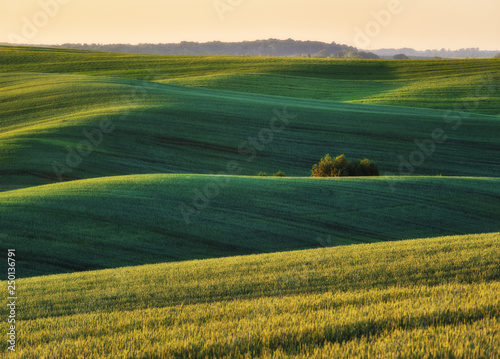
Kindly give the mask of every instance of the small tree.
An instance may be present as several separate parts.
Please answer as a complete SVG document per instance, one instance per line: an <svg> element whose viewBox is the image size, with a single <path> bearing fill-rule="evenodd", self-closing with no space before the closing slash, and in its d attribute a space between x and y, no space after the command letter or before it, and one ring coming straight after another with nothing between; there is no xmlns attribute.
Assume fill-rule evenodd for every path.
<svg viewBox="0 0 500 359"><path fill-rule="evenodd" d="M334 177L338 177L347 175L347 170L348 162L344 154L341 155L335 158L333 165L333 175Z"/></svg>
<svg viewBox="0 0 500 359"><path fill-rule="evenodd" d="M370 160L365 158L359 162L360 168L361 176L379 176L380 174L378 166L376 163Z"/></svg>
<svg viewBox="0 0 500 359"><path fill-rule="evenodd" d="M346 161L345 155L341 155L334 159L328 154L323 158L321 159L319 163L314 165L312 169L312 177L338 177L346 175L347 163L347 159Z"/></svg>
<svg viewBox="0 0 500 359"><path fill-rule="evenodd" d="M273 175L276 177L285 177L285 172L284 172L280 170Z"/></svg>
<svg viewBox="0 0 500 359"><path fill-rule="evenodd" d="M329 153L325 157L321 158L320 162L316 164L313 165L312 172L312 176L315 177L327 177L331 175L333 166L333 160Z"/></svg>
<svg viewBox="0 0 500 359"><path fill-rule="evenodd" d="M261 177L266 177L267 175L267 173L266 172L262 172L262 171L258 173L258 176Z"/></svg>

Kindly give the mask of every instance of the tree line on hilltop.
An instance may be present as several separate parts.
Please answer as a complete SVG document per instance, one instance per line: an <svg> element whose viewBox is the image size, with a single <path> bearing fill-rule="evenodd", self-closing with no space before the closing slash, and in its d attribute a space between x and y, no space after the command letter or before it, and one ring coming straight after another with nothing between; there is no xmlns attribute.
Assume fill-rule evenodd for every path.
<svg viewBox="0 0 500 359"><path fill-rule="evenodd" d="M334 58L380 58L372 53L361 51L354 47L333 42L327 43L316 41L298 41L291 39L285 40L269 39L263 40L236 42L223 42L217 41L202 43L197 42L163 43L156 44L146 43L136 45L126 44L79 44L66 43L58 46L64 48L126 53L148 54L155 55L215 55L238 56L268 56L291 57Z"/></svg>

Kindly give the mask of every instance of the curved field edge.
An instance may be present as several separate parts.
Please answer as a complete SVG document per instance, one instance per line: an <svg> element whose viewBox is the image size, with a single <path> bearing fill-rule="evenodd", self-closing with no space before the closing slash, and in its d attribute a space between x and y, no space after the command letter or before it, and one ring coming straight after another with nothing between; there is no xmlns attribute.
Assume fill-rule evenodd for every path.
<svg viewBox="0 0 500 359"><path fill-rule="evenodd" d="M499 281L500 233L491 233L350 246L175 263L22 279L17 282L24 294L19 306L19 350L14 357L33 358L41 354L49 356L76 355L123 358L139 355L146 357L267 357L364 357L368 355L395 357L408 355L450 357L493 357L498 353L500 325Z"/></svg>
<svg viewBox="0 0 500 359"><path fill-rule="evenodd" d="M293 250L368 242L389 241L433 236L490 232L499 230L498 202L500 197L500 178L397 177L323 179L307 178L267 178L238 176L172 175L167 174L114 177L76 181L0 193L0 214L3 224L2 246L18 249L19 276L28 276L164 262Z"/></svg>

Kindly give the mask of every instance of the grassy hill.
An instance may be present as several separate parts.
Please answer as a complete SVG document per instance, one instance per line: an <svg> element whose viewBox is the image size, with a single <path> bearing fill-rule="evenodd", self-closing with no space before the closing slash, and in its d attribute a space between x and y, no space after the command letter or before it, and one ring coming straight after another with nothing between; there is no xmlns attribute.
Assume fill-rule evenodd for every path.
<svg viewBox="0 0 500 359"><path fill-rule="evenodd" d="M19 276L25 276L194 259L311 248L315 247L455 234L481 233L498 230L499 221L500 179L485 178L409 177L330 179L296 178L269 178L233 176L180 175L136 175L85 180L35 187L0 193L0 215L4 236L2 247L18 248Z"/></svg>
<svg viewBox="0 0 500 359"><path fill-rule="evenodd" d="M294 358L373 357L483 357L494 358L498 353L500 332L499 233L438 238L342 247L124 268L112 270L40 277L18 280L17 284L23 296L18 305L18 349L11 358L74 357L127 358L131 357L180 358L197 358L290 357ZM1 348L6 350L6 342L2 340Z"/></svg>
<svg viewBox="0 0 500 359"><path fill-rule="evenodd" d="M447 60L411 60L407 61L375 60L348 60L248 57L200 56L159 56L123 54L59 49L0 46L0 71L6 73L20 72L39 73L64 73L166 82L190 86L292 97L340 101L352 101L366 103L454 110L459 109L483 114L500 115L500 95L498 89L500 81L500 63L499 59ZM480 101L478 106L473 106L476 99Z"/></svg>
<svg viewBox="0 0 500 359"><path fill-rule="evenodd" d="M499 117L475 114L450 117L445 111L345 103L183 87L146 81L64 74L0 73L0 85L5 91L0 92L0 190L5 190L66 180L121 175L161 173L194 173L215 174L225 171L228 161L240 161L243 175L255 175L262 170L271 173L282 170L291 176L309 176L313 164L326 154L345 154L350 158L369 158L377 162L383 172L400 173L398 167L405 161L414 161L418 166L402 166L402 175L497 176L500 172L500 138L490 135L498 131ZM435 143L424 145L425 158L410 157L414 151L421 151L418 144L431 141ZM441 131L437 142L432 140L434 131ZM100 129L103 122L108 125L106 134Z"/></svg>
<svg viewBox="0 0 500 359"><path fill-rule="evenodd" d="M409 161L411 153L420 150L414 141L430 140L434 130L443 130L442 136L447 138L419 165L404 173L414 175L499 176L499 139L490 135L498 130L498 117L500 106L498 86L500 62L496 60L395 61L357 61L310 59L130 55L72 50L0 46L0 157L0 191L64 180L117 175L160 173L218 173L223 170L228 160L245 160L242 174L253 175L260 171L274 172L280 169L293 176L305 176L316 161L327 152L355 157L369 157L378 162L383 171L397 174L401 158ZM88 140L86 133L96 133L102 120L110 121L111 130L97 145L81 148L85 154L80 160L71 155L82 141ZM276 112L283 113L285 107L290 114L286 129L269 137L269 128ZM266 144L249 145L248 140L267 133ZM421 106L456 111L474 111L469 113L423 110ZM377 104L420 107L367 106ZM191 88L167 85L160 82L187 86Z"/></svg>
<svg viewBox="0 0 500 359"><path fill-rule="evenodd" d="M467 64L450 61L441 62L418 60L403 64L396 64L392 61L386 61L382 66L379 61L356 61L328 60L330 63L321 63L312 65L329 65L331 71L340 71L330 76L317 76L306 71L290 71L248 74L226 74L190 77L163 81L169 83L189 86L301 98L307 98L334 101L424 108L445 109L455 111L474 112L500 116L499 99L500 61L486 61L476 68L467 68ZM419 73L412 73L411 69L428 69ZM458 71L450 75L449 71ZM372 66L366 71L365 66Z"/></svg>

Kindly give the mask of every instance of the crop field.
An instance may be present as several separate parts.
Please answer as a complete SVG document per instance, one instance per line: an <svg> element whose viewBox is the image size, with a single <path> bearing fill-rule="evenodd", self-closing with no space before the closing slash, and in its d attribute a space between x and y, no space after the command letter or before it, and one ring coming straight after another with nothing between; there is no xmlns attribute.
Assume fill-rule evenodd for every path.
<svg viewBox="0 0 500 359"><path fill-rule="evenodd" d="M15 248L18 343L12 358L469 358L499 358L500 339L500 60L359 60L205 56L149 56L45 48L0 46L0 252ZM355 159L367 158L379 164L380 177L311 178L311 167L327 154ZM0 341L1 352L7 351L6 341ZM6 260L1 263L2 273L7 273ZM2 304L2 319L8 309ZM284 177L272 176L282 170Z"/></svg>
<svg viewBox="0 0 500 359"><path fill-rule="evenodd" d="M20 350L12 358L93 357L111 358L232 357L325 357L420 357L425 354L434 357L495 357L500 343L500 283L498 233L355 245L350 246L145 266L31 278L18 281L26 298L20 309Z"/></svg>
<svg viewBox="0 0 500 359"><path fill-rule="evenodd" d="M498 116L491 115L500 113L499 82L494 73L500 70L496 60L471 60L462 95L456 93L461 86L452 83L449 72L457 69L461 61L445 61L437 71L424 61L421 72L412 67L399 68L396 62L372 62L312 61L285 59L221 58L112 55L63 50L31 49L15 51L6 47L0 47L1 72L0 113L0 191L69 180L110 176L161 173L190 173L217 174L225 171L228 161L243 161L241 175L255 175L261 171L272 173L281 170L290 176L309 176L312 165L327 152L357 158L368 157L376 161L386 174L496 177L500 171L500 138L491 135L498 130ZM255 94L227 90L222 84L233 90L234 79L223 77L213 83L216 90L165 84L169 72L175 74L177 83L192 85L192 81L204 81L206 73L231 70L243 73L268 71L269 81L260 81L260 75L251 75L262 87L256 89L243 81L237 83ZM411 108L412 102L391 106L348 103L346 97L316 100L307 97L312 87L347 96L352 93L354 102L370 102L374 98L411 98L428 103L441 99L449 99L450 103L437 106L440 110ZM380 78L386 66L401 82L424 81L429 94L423 97L412 90L381 84L378 79L360 80L367 70ZM418 166L407 165L414 151L420 151L419 145L424 147L424 158L416 157ZM292 96L295 90L286 91L288 81L298 81L306 87ZM285 86L269 96L270 82ZM479 104L474 111L460 112L470 107L472 99ZM288 75L274 74L288 68ZM107 125L105 133L100 128L103 122ZM436 78L437 72L449 79ZM280 130L269 133L271 126ZM433 91L446 91L437 96ZM272 121L278 114L280 122ZM476 91L483 97L475 98Z"/></svg>
<svg viewBox="0 0 500 359"><path fill-rule="evenodd" d="M119 54L73 50L0 47L2 72L46 73L57 74L63 73L154 81L196 87L300 98L379 104L410 107L454 110L494 115L500 115L500 96L497 89L500 81L500 66L497 59L467 60L418 60L402 61L314 59L205 56L156 56Z"/></svg>
<svg viewBox="0 0 500 359"><path fill-rule="evenodd" d="M7 236L5 245L26 248L18 256L22 275L35 275L183 260L301 249L357 243L407 239L437 235L491 232L499 227L500 179L481 178L416 177L365 179L266 178L234 176L180 175L141 175L97 179L42 186L0 193L0 215L4 222L3 231ZM195 197L196 190L202 192L206 186L215 186L219 194L205 203ZM194 207L199 203L205 207Z"/></svg>

